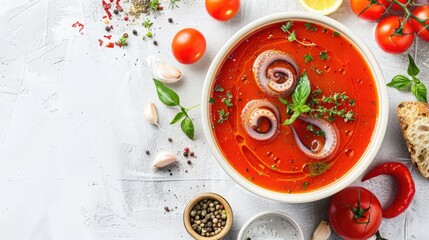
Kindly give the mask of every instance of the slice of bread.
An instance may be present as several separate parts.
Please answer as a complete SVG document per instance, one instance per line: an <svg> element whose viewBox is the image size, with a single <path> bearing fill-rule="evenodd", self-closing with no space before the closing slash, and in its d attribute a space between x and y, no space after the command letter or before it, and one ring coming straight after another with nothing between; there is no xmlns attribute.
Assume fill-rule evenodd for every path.
<svg viewBox="0 0 429 240"><path fill-rule="evenodd" d="M402 132L406 141L408 149L411 155L411 159L414 164L425 178L429 178L429 104L424 103L420 102L403 102L398 105L397 109L397 113Z"/></svg>

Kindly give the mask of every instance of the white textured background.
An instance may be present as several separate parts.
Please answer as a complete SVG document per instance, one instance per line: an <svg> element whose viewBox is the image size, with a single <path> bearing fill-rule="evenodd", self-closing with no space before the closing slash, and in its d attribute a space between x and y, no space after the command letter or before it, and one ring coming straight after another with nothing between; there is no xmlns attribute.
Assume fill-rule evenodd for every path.
<svg viewBox="0 0 429 240"><path fill-rule="evenodd" d="M240 12L233 20L225 23L215 21L206 14L202 0L182 0L174 10L166 9L154 19L154 33L159 47L131 35L132 29L143 30L139 23L127 25L122 21L114 21L119 25L112 33L115 40L126 30L130 36L130 47L107 49L99 46L97 41L105 32L101 18L104 14L99 0L0 0L0 240L94 239L190 239L182 224L182 212L187 201L198 193L209 191L220 193L231 203L235 214L233 230L227 239L235 239L240 227L249 217L263 210L277 209L286 211L298 221L307 240L319 222L326 219L327 200L304 204L285 204L262 199L247 192L230 180L218 166L204 141L198 110L191 112L196 124L196 141L191 141L183 137L178 126L168 125L176 111L165 107L158 102L147 65L143 60L151 54L183 70L185 76L182 82L172 87L179 92L185 107L200 103L200 95L205 75L212 58L231 35L252 20L280 11L302 10L297 0L263 1L259 0L243 0ZM388 160L400 161L410 166L417 186L416 197L407 212L392 220L383 220L381 234L390 239L427 239L429 184L410 164L409 157L393 110L400 101L414 99L411 95L388 89L391 111L386 138L373 165ZM375 24L359 20L351 13L349 3L345 0L343 6L331 17L345 24L361 37L375 54L387 80L400 73L405 73L407 65L406 55L388 55L377 48L373 35ZM200 29L207 39L208 49L201 61L196 64L187 66L176 63L170 52L170 44L173 34L180 29L190 26ZM410 50L421 68L421 78L429 85L429 44L418 40ZM163 171L155 171L150 167L155 153L164 149L179 153L179 163ZM364 185L376 193L384 204L392 197L390 178L379 177ZM142 108L151 101L157 103L162 131L144 121ZM188 166L180 151L188 145L198 156ZM71 25L77 21L85 23L84 35ZM173 24L168 23L169 16L175 20ZM152 151L150 157L145 154L146 150ZM166 213L164 206L173 210ZM171 135L173 143L166 141Z"/></svg>

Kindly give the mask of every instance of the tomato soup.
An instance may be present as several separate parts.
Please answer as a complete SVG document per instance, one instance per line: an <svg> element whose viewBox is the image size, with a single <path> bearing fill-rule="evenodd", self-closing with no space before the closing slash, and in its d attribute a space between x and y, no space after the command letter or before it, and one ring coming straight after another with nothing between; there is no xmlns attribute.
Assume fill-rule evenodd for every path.
<svg viewBox="0 0 429 240"><path fill-rule="evenodd" d="M216 142L224 157L235 170L245 179L260 187L273 191L292 194L313 191L324 187L339 179L352 169L362 156L371 140L377 119L378 105L377 91L374 77L365 59L351 41L332 29L313 23L294 21L272 24L250 34L239 42L229 53L217 71L210 98L210 118L212 129ZM304 75L308 77L310 89L305 88ZM275 91L288 87L288 91L279 94ZM283 122L296 117L296 120L289 124ZM248 113L249 106L254 108L252 112ZM258 78L268 79L269 84ZM269 80L276 77L281 80Z"/></svg>

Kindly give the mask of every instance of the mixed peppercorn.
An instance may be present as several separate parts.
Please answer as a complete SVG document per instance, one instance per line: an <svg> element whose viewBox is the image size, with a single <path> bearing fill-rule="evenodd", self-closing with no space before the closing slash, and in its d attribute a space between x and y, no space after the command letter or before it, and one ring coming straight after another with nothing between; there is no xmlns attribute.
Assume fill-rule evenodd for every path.
<svg viewBox="0 0 429 240"><path fill-rule="evenodd" d="M224 228L226 224L228 216L226 211L223 205L216 200L210 199L204 199L197 203L192 209L190 213L190 222L193 230L197 232L199 235L207 237L214 236L220 233Z"/></svg>

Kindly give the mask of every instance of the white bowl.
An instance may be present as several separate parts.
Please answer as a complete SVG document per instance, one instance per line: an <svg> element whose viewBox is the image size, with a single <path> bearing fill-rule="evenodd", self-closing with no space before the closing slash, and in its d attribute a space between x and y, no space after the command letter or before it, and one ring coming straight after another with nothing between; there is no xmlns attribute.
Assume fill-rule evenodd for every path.
<svg viewBox="0 0 429 240"><path fill-rule="evenodd" d="M285 213L281 211L267 211L258 214L251 218L244 224L240 230L237 240L255 239L277 239L300 240L304 240L303 232L295 220Z"/></svg>
<svg viewBox="0 0 429 240"><path fill-rule="evenodd" d="M340 191L355 181L368 167L376 155L380 147L384 137L387 125L389 108L386 88L382 72L375 58L367 46L350 30L345 26L333 19L318 14L306 12L285 12L271 15L261 18L252 22L233 35L221 49L214 59L208 71L202 93L202 119L205 136L215 158L220 165L224 170L233 180L246 189L253 193L266 198L274 200L292 203L299 203L315 201L328 197ZM313 21L329 27L340 33L351 41L360 51L367 62L375 78L379 103L378 117L370 143L360 159L350 171L335 182L329 185L317 190L305 193L298 193L290 194L271 191L258 186L243 178L228 162L223 156L216 143L211 127L209 117L210 116L209 107L210 92L214 81L214 77L227 54L233 47L243 39L262 28L271 24L288 21L289 20Z"/></svg>

